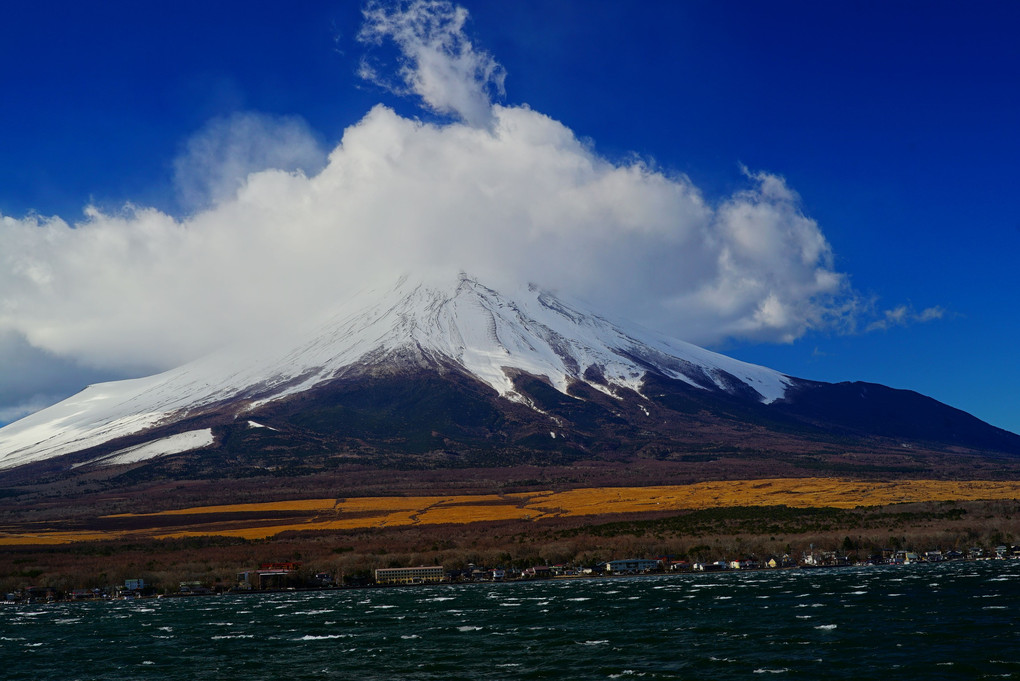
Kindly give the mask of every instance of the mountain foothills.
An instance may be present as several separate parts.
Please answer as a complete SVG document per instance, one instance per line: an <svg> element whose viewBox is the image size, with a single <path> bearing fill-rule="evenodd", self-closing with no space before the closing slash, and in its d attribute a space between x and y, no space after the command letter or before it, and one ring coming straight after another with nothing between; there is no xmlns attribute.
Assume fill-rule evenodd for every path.
<svg viewBox="0 0 1020 681"><path fill-rule="evenodd" d="M49 480L111 486L159 480L289 477L327 474L364 481L369 471L389 470L392 482L444 472L453 480L467 470L535 470L556 468L573 483L612 484L809 475L993 478L1020 472L1020 437L917 393L866 383L829 384L800 379L739 361L634 326L622 325L533 286L499 292L465 275L428 281L403 279L390 289L358 293L328 322L313 330L219 353L152 377L94 385L62 402L0 429L0 483L14 486Z"/></svg>

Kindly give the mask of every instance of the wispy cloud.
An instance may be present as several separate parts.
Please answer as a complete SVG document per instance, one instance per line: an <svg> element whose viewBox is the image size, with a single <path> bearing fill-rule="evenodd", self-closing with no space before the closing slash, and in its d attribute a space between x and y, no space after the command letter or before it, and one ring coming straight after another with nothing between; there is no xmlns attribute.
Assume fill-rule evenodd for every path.
<svg viewBox="0 0 1020 681"><path fill-rule="evenodd" d="M946 315L945 309L939 306L930 307L919 311L908 305L903 304L891 309L884 310L881 318L869 323L866 328L867 332L885 330L890 328L934 321L943 319Z"/></svg>
<svg viewBox="0 0 1020 681"><path fill-rule="evenodd" d="M391 40L400 51L399 84L388 77L389 69L380 66L367 56L361 62L359 72L362 77L397 93L417 95L433 112L455 116L474 127L487 127L492 121L490 93L504 94L505 70L490 54L476 49L464 29L469 14L465 9L444 0L418 0L386 3L373 0L363 9L364 23L358 35L359 42L378 46Z"/></svg>
<svg viewBox="0 0 1020 681"><path fill-rule="evenodd" d="M275 116L254 112L238 112L229 116L212 119L185 142L182 152L174 162L174 182L181 205L187 210L206 209L235 195L251 173L269 169L277 169L315 174L325 166L326 156L314 133L301 118L294 116Z"/></svg>

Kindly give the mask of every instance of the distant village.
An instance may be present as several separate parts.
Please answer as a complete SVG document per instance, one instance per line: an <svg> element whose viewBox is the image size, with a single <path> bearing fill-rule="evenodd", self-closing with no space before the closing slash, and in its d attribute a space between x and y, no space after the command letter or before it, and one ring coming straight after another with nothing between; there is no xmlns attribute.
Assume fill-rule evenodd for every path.
<svg viewBox="0 0 1020 681"><path fill-rule="evenodd" d="M753 556L737 559L708 562L691 562L670 557L620 559L589 566L580 566L569 564L532 566L528 568L467 566L463 569L446 569L441 565L379 568L372 574L349 575L306 571L300 562L263 563L257 568L246 569L238 573L233 583L186 581L170 587L146 583L144 579L130 579L117 586L76 589L66 592L47 586L27 586L4 595L4 604L13 604L200 596L229 593L254 594L285 591L366 588L408 585L508 582L547 579L570 579L688 573L782 569L821 569L853 566L900 565L966 560L1020 560L1020 545L1000 545L991 550L975 547L965 552L933 550L920 553L910 551L886 549L862 561L837 551L815 551L813 547L797 558L787 554L760 559Z"/></svg>

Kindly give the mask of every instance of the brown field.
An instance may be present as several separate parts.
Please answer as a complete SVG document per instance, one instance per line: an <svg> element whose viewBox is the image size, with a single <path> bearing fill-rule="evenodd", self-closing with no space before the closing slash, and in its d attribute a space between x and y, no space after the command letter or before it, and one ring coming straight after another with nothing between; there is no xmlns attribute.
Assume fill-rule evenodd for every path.
<svg viewBox="0 0 1020 681"><path fill-rule="evenodd" d="M721 507L750 506L825 507L847 509L904 503L1015 500L1020 496L1020 482L976 480L972 481L902 480L879 482L824 478L777 478L645 487L606 487L507 494L428 496L388 496L330 499L315 499L183 508L154 513L105 515L75 526L63 521L0 525L0 545L50 545L100 540L180 538L210 536L262 539L293 531L330 531L446 525L499 521L527 522L553 518L660 513Z"/></svg>

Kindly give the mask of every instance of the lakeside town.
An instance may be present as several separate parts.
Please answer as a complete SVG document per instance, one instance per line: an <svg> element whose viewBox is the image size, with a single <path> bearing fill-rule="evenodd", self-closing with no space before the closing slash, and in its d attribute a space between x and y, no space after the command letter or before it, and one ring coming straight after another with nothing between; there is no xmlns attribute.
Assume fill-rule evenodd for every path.
<svg viewBox="0 0 1020 681"><path fill-rule="evenodd" d="M222 579L184 581L172 586L148 583L143 579L129 579L118 585L75 589L64 591L45 585L27 586L5 593L2 603L8 605L82 601L126 600L142 598L193 597L230 593L243 594L435 584L457 584L525 581L529 580L599 578L664 574L790 569L819 569L857 566L904 565L953 561L1020 560L1020 545L999 545L992 548L972 547L966 551L950 550L913 551L885 549L862 560L854 560L845 552L831 550L817 551L812 547L797 558L788 554L760 559L754 556L707 562L696 562L670 557L617 559L587 566L569 564L537 565L524 568L477 566L471 563L461 569L446 569L441 565L376 568L373 573L348 575L343 573L310 572L298 561L263 563L257 568L244 569L236 574L232 583Z"/></svg>

